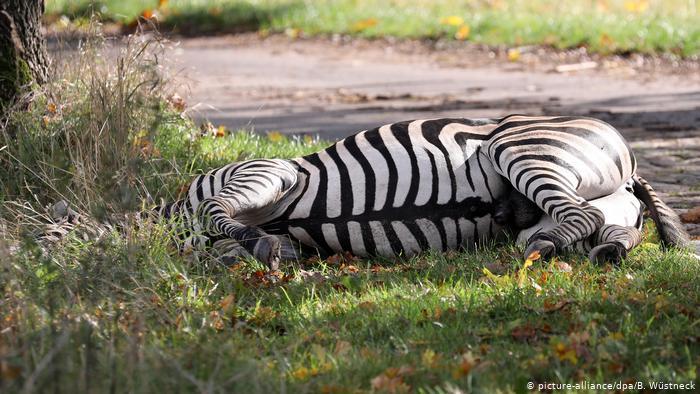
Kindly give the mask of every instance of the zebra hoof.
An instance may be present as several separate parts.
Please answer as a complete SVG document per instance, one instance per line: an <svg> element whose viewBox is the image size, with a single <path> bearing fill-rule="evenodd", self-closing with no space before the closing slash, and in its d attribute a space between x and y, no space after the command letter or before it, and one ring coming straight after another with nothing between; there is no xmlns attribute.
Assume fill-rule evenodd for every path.
<svg viewBox="0 0 700 394"><path fill-rule="evenodd" d="M551 258L555 256L556 252L556 248L555 244L551 241L542 239L537 239L530 242L525 252L524 257L526 259L531 256L535 252L539 252L541 260L546 260Z"/></svg>
<svg viewBox="0 0 700 394"><path fill-rule="evenodd" d="M604 243L606 244L599 245L593 248L589 253L589 260L596 264L601 264L610 263L616 265L620 263L623 259L627 257L627 250L622 245L614 243Z"/></svg>
<svg viewBox="0 0 700 394"><path fill-rule="evenodd" d="M279 240L275 237L271 236L260 238L257 242L254 249L254 257L259 261L267 265L271 271L278 270L281 252L281 245Z"/></svg>

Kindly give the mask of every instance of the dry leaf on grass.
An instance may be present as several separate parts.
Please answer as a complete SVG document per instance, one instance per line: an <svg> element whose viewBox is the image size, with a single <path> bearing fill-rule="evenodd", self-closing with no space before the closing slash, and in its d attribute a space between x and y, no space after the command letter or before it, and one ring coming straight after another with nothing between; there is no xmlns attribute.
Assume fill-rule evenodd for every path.
<svg viewBox="0 0 700 394"><path fill-rule="evenodd" d="M696 224L700 223L700 206L696 207L695 207L680 215L681 220L686 223L692 223Z"/></svg>
<svg viewBox="0 0 700 394"><path fill-rule="evenodd" d="M303 269L299 271L299 278L304 282L322 283L323 282L328 278L321 273L322 272L314 271L307 271Z"/></svg>
<svg viewBox="0 0 700 394"><path fill-rule="evenodd" d="M555 264L556 268L560 271L567 273L573 272L572 271L572 267L568 263L560 261L556 261Z"/></svg>

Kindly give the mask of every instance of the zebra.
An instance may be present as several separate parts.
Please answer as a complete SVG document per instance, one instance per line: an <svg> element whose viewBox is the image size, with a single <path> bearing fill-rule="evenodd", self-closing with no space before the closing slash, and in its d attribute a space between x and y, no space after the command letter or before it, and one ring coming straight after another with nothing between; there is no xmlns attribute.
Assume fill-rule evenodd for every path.
<svg viewBox="0 0 700 394"><path fill-rule="evenodd" d="M597 263L611 262L615 263L627 256L627 252L642 242L642 231L644 217L641 202L633 193L629 182L615 193L591 201L590 204L601 210L606 218L604 226L593 235L571 246L570 250L588 254L589 259ZM58 241L79 228L84 231L79 233L78 238L97 241L115 232L122 232L129 228L129 223L140 222L149 217L149 215L111 217L108 221L98 221L77 212L71 208L65 200L59 200L50 210L53 222L43 228L40 238L42 245L47 246ZM497 202L494 209L494 222L508 227L518 246L526 245L529 238L537 232L554 228L556 224L551 217L542 214L538 207L517 192L512 192L509 196ZM231 265L245 258L253 257L239 242L228 238L217 238L211 245L209 249L212 255L219 257L224 264ZM300 247L287 242L285 252L281 254L284 260L297 260L301 257L298 253ZM154 211L164 214L160 207ZM281 243L287 238L278 237ZM516 234L513 229L521 229ZM152 215L150 219L158 219Z"/></svg>
<svg viewBox="0 0 700 394"><path fill-rule="evenodd" d="M280 261L296 259L309 248L323 254L347 251L359 256L410 256L429 249L445 250L473 246L533 227L544 217L552 220L527 237L525 257L537 251L546 259L578 245L592 253L588 256L596 262L606 255L619 259L641 239L635 226L606 223L606 214L592 202L616 194L629 183L632 195L646 204L665 245L685 246L688 238L676 214L658 198L649 184L636 173L636 158L621 135L610 124L588 117L510 115L500 119L446 118L398 122L359 132L313 154L293 159L259 159L233 163L197 176L190 185L185 198L156 209L156 217L181 218L190 232L185 244L194 247L224 241L241 255L249 255L276 270Z"/></svg>

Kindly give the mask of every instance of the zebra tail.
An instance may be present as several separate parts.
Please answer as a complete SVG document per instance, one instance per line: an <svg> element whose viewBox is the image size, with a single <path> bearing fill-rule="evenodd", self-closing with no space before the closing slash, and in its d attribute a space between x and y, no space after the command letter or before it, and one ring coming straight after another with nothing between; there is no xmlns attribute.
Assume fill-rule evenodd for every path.
<svg viewBox="0 0 700 394"><path fill-rule="evenodd" d="M659 198L654 190L648 182L637 174L633 175L634 186L633 184L634 195L644 203L650 212L659 233L663 246L668 247L668 246L687 247L690 243L689 236L682 223L678 215Z"/></svg>

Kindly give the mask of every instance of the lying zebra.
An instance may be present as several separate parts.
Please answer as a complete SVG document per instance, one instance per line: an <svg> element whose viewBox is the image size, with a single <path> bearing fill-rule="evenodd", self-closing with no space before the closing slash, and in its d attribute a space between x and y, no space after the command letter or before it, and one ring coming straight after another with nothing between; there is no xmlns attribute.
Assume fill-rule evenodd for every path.
<svg viewBox="0 0 700 394"><path fill-rule="evenodd" d="M639 242L639 210L631 212L620 221L606 221L606 216L614 215L615 207L608 207L604 215L595 200L633 204L640 198L650 211L664 244L684 246L688 237L674 212L657 198L652 188L636 172L636 161L626 142L614 128L599 120L580 117L533 117L513 115L497 120L441 119L401 122L358 133L316 153L292 160L262 159L233 163L194 178L186 198L157 209L160 217L181 217L192 234L186 242L194 247L214 242L225 243L234 253L249 255L275 269L280 261L298 259L300 249L311 248L323 254L348 251L356 255L407 256L429 249L446 250L500 238L507 232L528 234L525 256L537 250L546 258L575 246L590 252L591 260L618 259ZM631 183L634 196L624 188Z"/></svg>

